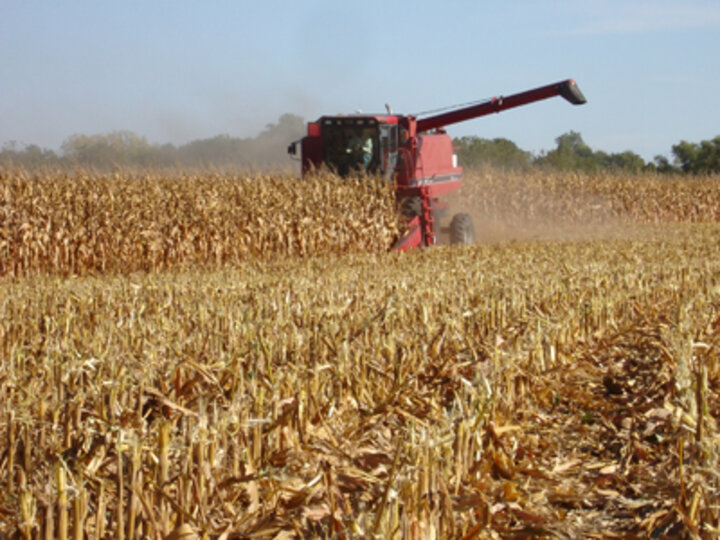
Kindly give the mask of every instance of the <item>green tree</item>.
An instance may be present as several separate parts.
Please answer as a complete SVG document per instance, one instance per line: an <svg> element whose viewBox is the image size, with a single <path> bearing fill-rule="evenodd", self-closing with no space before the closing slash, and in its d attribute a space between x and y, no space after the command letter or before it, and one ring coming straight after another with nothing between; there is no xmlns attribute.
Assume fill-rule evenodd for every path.
<svg viewBox="0 0 720 540"><path fill-rule="evenodd" d="M660 154L655 156L653 162L649 163L646 167L647 170L660 173L667 174L677 173L681 171L671 163L666 156Z"/></svg>
<svg viewBox="0 0 720 540"><path fill-rule="evenodd" d="M643 158L634 152L628 151L620 153L606 154L599 152L594 153L600 164L603 169L616 170L624 171L632 173L638 173L642 171L646 168L646 164Z"/></svg>
<svg viewBox="0 0 720 540"><path fill-rule="evenodd" d="M557 145L556 149L542 155L535 160L535 164L566 170L580 170L590 172L594 172L602 170L623 171L631 173L637 173L647 169L647 165L641 156L631 151L610 154L602 151L593 151L584 141L580 133L571 131L561 135L555 139Z"/></svg>
<svg viewBox="0 0 720 540"><path fill-rule="evenodd" d="M570 131L559 136L555 140L557 146L556 149L551 151L537 159L535 162L541 165L549 165L555 168L566 170L595 170L600 167L591 149L583 140L581 134L574 131Z"/></svg>
<svg viewBox="0 0 720 540"><path fill-rule="evenodd" d="M684 140L672 147L672 152L675 157L675 162L679 164L681 169L686 173L699 174L707 174L720 172L720 135L711 140L705 140L698 143L691 143Z"/></svg>
<svg viewBox="0 0 720 540"><path fill-rule="evenodd" d="M475 136L466 136L452 140L456 150L459 161L465 168L481 168L488 165L509 169L524 169L530 166L532 157L530 153L521 149L513 142L504 138L486 139Z"/></svg>
<svg viewBox="0 0 720 540"><path fill-rule="evenodd" d="M675 157L675 161L679 164L683 172L696 172L697 156L699 148L696 143L691 143L684 141L672 146L672 152Z"/></svg>

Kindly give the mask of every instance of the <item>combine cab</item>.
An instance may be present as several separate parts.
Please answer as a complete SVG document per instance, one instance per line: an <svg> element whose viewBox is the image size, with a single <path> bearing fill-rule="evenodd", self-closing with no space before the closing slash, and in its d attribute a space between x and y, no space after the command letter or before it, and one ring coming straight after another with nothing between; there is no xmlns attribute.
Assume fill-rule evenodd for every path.
<svg viewBox="0 0 720 540"><path fill-rule="evenodd" d="M396 184L399 204L403 214L408 220L408 232L394 248L398 250L434 245L438 242L439 230L436 215L444 206L439 202L440 197L461 187L461 170L453 153L452 140L443 128L448 125L498 112L556 96L560 96L576 106L587 101L573 80L567 80L504 97L495 97L481 103L424 118L407 115L366 115L324 116L314 122L308 123L308 135L288 147L290 155L297 155L299 142L303 175L322 167L327 167L341 175L360 174L382 175ZM466 214L456 214L450 224L450 242L462 244L472 243L475 237L471 217Z"/></svg>

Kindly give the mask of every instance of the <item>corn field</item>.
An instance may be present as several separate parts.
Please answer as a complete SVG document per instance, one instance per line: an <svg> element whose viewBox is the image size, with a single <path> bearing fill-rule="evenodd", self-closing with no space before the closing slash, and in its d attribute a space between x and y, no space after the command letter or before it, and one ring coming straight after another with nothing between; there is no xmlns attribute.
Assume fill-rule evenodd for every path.
<svg viewBox="0 0 720 540"><path fill-rule="evenodd" d="M616 236L623 231L628 231L628 225L643 226L682 222L715 222L720 220L720 177L677 177L658 175L627 176L608 174L557 173L537 171L525 174L509 173L488 170L484 174L466 175L462 189L450 195L453 209L470 213L476 222L477 236L486 241L537 238L586 238L590 236Z"/></svg>
<svg viewBox="0 0 720 540"><path fill-rule="evenodd" d="M602 538L662 537L715 538L720 532L719 435L716 420L720 414L720 224L711 217L718 193L710 179L688 183L636 178L636 201L622 177L606 196L629 201L618 217L635 228L612 237L498 242L460 248L447 246L401 254L385 252L399 227L383 186L349 186L365 193L353 199L338 179L302 183L279 179L218 179L214 198L212 177L119 179L125 190L109 186L113 179L81 178L78 201L106 185L107 197L125 200L98 222L94 210L85 214L85 237L65 217L86 211L80 202L51 204L72 184L3 175L3 276L0 294L0 531L10 538L273 538ZM224 260L205 259L202 252L170 246L167 264L127 250L125 264L108 255L105 268L90 258L52 260L50 247L35 249L16 229L26 222L34 235L45 219L90 252L143 236L114 213L133 218L137 228L167 231L172 218L193 220L170 211L166 190L207 210L196 233L235 255ZM311 212L297 200L316 202L305 252L278 233L299 222L293 215L281 223L272 208ZM229 220L264 214L268 237L217 233L222 208ZM612 178L530 178L526 180L559 187L565 181L578 201ZM486 181L475 177L468 184L471 201ZM500 192L486 189L486 204L500 206ZM330 215L332 201L342 202L349 216ZM341 231L342 218L368 224ZM667 208L655 226L649 207ZM331 223L324 244L320 219ZM649 185L663 193L649 202ZM691 205L694 184L701 202ZM233 213L235 203L252 212ZM228 231L245 230L228 220Z"/></svg>
<svg viewBox="0 0 720 540"><path fill-rule="evenodd" d="M398 239L403 228L396 215L394 195L390 186L373 179L341 179L328 174L301 180L291 176L225 176L213 173L159 172L98 174L85 171L74 173L32 173L17 169L0 169L0 277L50 274L75 276L223 267L252 259L268 260L279 257L309 257L364 252L386 253ZM645 176L634 177L541 173L523 174L491 172L467 175L462 189L449 197L454 211L465 211L473 214L479 239L495 241L512 238L586 236L599 228L682 222L714 222L720 220L720 183L717 178L688 179Z"/></svg>
<svg viewBox="0 0 720 540"><path fill-rule="evenodd" d="M144 272L232 264L251 258L266 259L281 256L303 256L362 251L386 251L398 237L398 223L394 211L394 196L390 187L372 179L346 181L327 175L301 181L291 176L224 177L216 174L159 174L99 175L86 173L34 175L18 170L0 171L0 276L13 276L47 274L74 275Z"/></svg>

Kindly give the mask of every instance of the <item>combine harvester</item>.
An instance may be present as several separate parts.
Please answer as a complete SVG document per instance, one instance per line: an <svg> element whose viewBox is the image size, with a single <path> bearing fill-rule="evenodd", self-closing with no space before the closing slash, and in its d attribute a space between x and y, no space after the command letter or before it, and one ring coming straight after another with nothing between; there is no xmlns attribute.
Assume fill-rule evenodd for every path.
<svg viewBox="0 0 720 540"><path fill-rule="evenodd" d="M411 115L395 115L388 109L387 114L369 115L364 114L331 116L323 116L314 122L309 122L307 136L289 145L288 154L297 155L299 142L303 176L324 166L343 176L354 174L381 175L396 183L398 200L404 216L408 218L408 232L396 245L394 249L403 251L411 248L438 244L440 229L436 217L447 206L439 202L440 197L460 188L462 168L457 166L457 156L453 154L452 139L443 128L449 125L535 102L559 95L576 106L587 102L574 80L570 79L504 97L495 97L477 104L422 118ZM459 213L452 218L449 229L451 244L468 244L474 242L474 227L469 214Z"/></svg>

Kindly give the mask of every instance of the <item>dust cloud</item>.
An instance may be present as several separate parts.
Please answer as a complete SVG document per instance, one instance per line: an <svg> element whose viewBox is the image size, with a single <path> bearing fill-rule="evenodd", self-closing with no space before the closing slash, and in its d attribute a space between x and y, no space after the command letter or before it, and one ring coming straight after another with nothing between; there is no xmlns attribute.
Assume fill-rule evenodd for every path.
<svg viewBox="0 0 720 540"><path fill-rule="evenodd" d="M634 180L607 176L595 176L545 171L523 172L487 171L465 173L461 189L448 195L444 200L450 207L441 220L441 241L447 241L450 221L453 215L460 212L470 214L474 223L476 243L492 243L512 241L598 239L628 237L638 233L653 220L652 208L643 208L643 200L627 201L628 188Z"/></svg>

